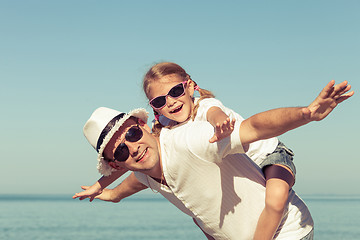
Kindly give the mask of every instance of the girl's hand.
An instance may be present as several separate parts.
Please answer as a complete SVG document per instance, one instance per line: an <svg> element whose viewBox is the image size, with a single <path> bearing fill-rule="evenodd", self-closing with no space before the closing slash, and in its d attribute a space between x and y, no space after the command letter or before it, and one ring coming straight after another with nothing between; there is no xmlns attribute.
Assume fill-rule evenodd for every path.
<svg viewBox="0 0 360 240"><path fill-rule="evenodd" d="M230 136L230 135L234 129L235 121L235 119L231 120L230 119L228 116L223 122L219 123L216 124L215 128L215 132L213 136L209 141L211 143L213 143L221 140L222 139L227 137Z"/></svg>

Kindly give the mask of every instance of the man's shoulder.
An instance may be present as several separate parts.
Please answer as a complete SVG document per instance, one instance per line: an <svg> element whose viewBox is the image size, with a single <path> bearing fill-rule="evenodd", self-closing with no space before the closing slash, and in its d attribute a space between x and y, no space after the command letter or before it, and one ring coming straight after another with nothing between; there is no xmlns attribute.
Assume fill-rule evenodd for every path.
<svg viewBox="0 0 360 240"><path fill-rule="evenodd" d="M212 136L214 134L214 130L210 123L203 121L202 122L196 121L189 121L170 129L162 129L160 136L160 143L162 148L166 149L167 152L172 151L181 153L190 152L196 155L202 156L204 152L209 150L212 146L209 142L209 140Z"/></svg>
<svg viewBox="0 0 360 240"><path fill-rule="evenodd" d="M212 126L209 122L205 121L193 121L189 120L189 121L180 124L169 129L162 129L161 133L160 134L160 140L165 139L168 141L176 141L176 142L181 139L185 141L188 141L197 140L197 142L201 142L202 139L204 139L209 136L209 138L211 137L214 131L213 127Z"/></svg>

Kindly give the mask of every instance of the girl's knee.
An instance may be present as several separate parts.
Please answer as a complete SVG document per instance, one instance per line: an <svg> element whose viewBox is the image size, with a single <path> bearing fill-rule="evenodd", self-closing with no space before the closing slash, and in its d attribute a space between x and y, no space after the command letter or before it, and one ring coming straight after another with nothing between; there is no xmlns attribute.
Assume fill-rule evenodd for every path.
<svg viewBox="0 0 360 240"><path fill-rule="evenodd" d="M278 212L282 212L283 211L288 200L289 190L289 186L288 184L283 182L282 180L270 179L267 183L266 192L265 205L270 208L274 211Z"/></svg>

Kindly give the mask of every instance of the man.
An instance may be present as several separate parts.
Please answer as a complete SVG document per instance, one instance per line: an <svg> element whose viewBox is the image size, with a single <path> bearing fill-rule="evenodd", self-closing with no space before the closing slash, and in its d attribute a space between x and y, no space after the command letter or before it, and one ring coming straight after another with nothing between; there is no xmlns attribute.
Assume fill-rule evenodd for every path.
<svg viewBox="0 0 360 240"><path fill-rule="evenodd" d="M276 109L255 115L243 121L237 121L233 132L231 136L214 144L209 143L208 139L213 135L213 128L206 122L195 122L189 121L172 129L163 129L159 139L150 134L150 129L146 124L146 118L142 110L133 111L126 115L111 109L101 108L96 110L84 127L84 132L89 141L98 151L100 160L105 159L112 168L124 168L134 171L126 180L112 191L105 191L98 198L115 202L140 190L149 187L158 191L181 210L193 218L209 239L252 239L259 216L264 206L265 181L260 168L243 153L255 141L279 135L285 132L313 121L322 120L341 102L353 95L353 92L347 93L350 88L346 81L335 86L333 80L323 90L313 103L304 108L288 108ZM276 239L311 239L313 226L312 218L307 208L300 198L292 190L289 194L289 203L276 235ZM108 123L108 129L103 127L104 123ZM120 118L114 121L114 116Z"/></svg>

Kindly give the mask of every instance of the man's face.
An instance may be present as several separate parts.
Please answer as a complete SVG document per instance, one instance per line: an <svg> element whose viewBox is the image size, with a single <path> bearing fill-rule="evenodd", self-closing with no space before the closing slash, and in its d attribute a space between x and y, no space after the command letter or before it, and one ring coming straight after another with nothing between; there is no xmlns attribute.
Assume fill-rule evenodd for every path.
<svg viewBox="0 0 360 240"><path fill-rule="evenodd" d="M110 159L114 159L114 154L118 146L121 144L126 156L127 156L126 151L128 148L128 158L124 161L120 161L108 162L113 168L120 167L128 169L134 171L138 171L142 172L146 174L153 173L159 169L160 165L160 156L157 138L156 138L150 133L150 129L147 124L136 118L131 118L125 121L125 122L114 135L105 148L103 154L106 158ZM137 141L133 142L127 140L125 136L129 129L138 125L143 134L141 138Z"/></svg>

